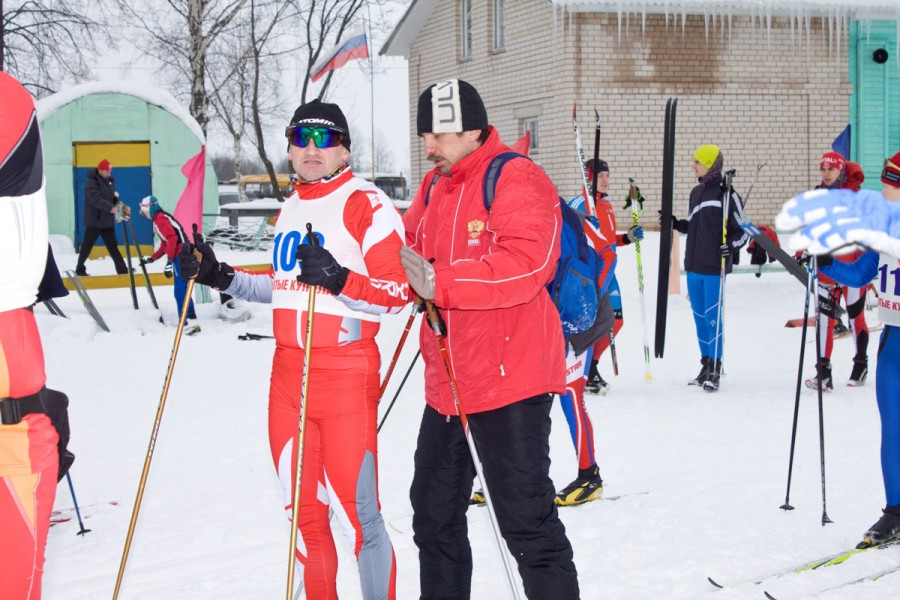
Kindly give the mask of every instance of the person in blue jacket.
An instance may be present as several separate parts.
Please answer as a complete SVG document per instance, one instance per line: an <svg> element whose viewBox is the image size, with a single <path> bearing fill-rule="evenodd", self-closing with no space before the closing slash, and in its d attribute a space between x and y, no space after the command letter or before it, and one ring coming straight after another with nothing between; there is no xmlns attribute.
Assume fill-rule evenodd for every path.
<svg viewBox="0 0 900 600"><path fill-rule="evenodd" d="M748 236L739 228L735 214L743 215L741 198L732 190L726 190L723 175L724 155L716 145L701 145L694 154L692 167L699 182L690 193L688 218L683 220L672 216L672 227L679 232L687 234L684 267L687 274L688 293L693 313L701 357L702 368L697 378L689 382L711 392L718 390L722 368L723 330L719 307L722 259L725 258L725 273L731 272L732 256L748 241ZM729 193L726 243L723 243L723 203Z"/></svg>

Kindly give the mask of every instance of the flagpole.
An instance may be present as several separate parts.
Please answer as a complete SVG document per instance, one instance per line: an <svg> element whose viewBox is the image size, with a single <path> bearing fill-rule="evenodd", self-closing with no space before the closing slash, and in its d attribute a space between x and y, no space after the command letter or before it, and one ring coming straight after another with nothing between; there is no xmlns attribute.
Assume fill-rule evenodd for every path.
<svg viewBox="0 0 900 600"><path fill-rule="evenodd" d="M374 54L371 48L368 48L370 67L371 124L371 134L372 156L371 164L372 174L372 183L375 184L376 165L375 140L375 104L374 81L375 77L374 70ZM371 28L371 15L369 2L367 4L367 38L366 42L368 46L372 39Z"/></svg>

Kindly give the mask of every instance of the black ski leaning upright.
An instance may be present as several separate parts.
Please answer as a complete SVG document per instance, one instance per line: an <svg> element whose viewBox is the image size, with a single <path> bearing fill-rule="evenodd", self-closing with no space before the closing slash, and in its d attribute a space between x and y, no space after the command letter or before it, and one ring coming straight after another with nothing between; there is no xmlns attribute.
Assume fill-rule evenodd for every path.
<svg viewBox="0 0 900 600"><path fill-rule="evenodd" d="M666 105L664 132L664 151L662 180L660 232L660 245L657 298L656 328L654 353L656 358L662 358L664 353L670 263L673 239L673 225L672 221L673 205L675 133L677 104L678 98L669 98Z"/></svg>

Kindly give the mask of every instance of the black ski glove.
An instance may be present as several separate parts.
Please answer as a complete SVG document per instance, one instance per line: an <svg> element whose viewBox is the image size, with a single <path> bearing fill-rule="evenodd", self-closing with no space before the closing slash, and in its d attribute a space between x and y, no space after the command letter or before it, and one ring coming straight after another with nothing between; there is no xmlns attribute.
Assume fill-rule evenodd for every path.
<svg viewBox="0 0 900 600"><path fill-rule="evenodd" d="M719 246L719 255L723 258L728 258L732 253L732 248L730 244L725 243Z"/></svg>
<svg viewBox="0 0 900 600"><path fill-rule="evenodd" d="M301 261L301 274L296 277L298 281L311 285L319 286L329 291L335 296L339 295L344 287L349 273L349 269L340 265L334 258L329 251L317 245L300 244L296 252L296 258Z"/></svg>
<svg viewBox="0 0 900 600"><path fill-rule="evenodd" d="M817 255L816 258L817 268L830 266L834 261L833 255ZM796 258L798 262L805 267L808 267L812 259L812 255L808 254L805 252Z"/></svg>
<svg viewBox="0 0 900 600"><path fill-rule="evenodd" d="M151 264L154 260L154 259L148 256L144 257L140 260L140 264L143 265Z"/></svg>
<svg viewBox="0 0 900 600"><path fill-rule="evenodd" d="M817 266L818 268L830 266L834 261L833 255L817 255L816 260Z"/></svg>
<svg viewBox="0 0 900 600"><path fill-rule="evenodd" d="M211 246L205 242L203 236L197 232L195 225L194 236L195 244L185 243L177 257L179 264L180 273L185 280L195 278L196 282L223 291L227 289L234 277L234 269L227 264L218 262ZM193 250L199 251L203 260L198 259Z"/></svg>
<svg viewBox="0 0 900 600"><path fill-rule="evenodd" d="M170 258L167 262L166 266L164 268L164 274L166 278L172 278L174 274L173 271L173 264L171 259Z"/></svg>

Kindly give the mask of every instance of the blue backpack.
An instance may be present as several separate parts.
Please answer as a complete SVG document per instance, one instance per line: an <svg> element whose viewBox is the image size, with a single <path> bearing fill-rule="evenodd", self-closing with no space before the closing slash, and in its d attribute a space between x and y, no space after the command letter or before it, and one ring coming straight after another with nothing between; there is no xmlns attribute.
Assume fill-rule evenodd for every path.
<svg viewBox="0 0 900 600"><path fill-rule="evenodd" d="M588 243L579 214L560 198L559 204L562 217L562 225L560 239L560 256L553 279L546 287L560 315L563 330L566 335L583 333L591 327L597 318L600 295L597 285L601 261ZM517 158L531 159L523 155L513 152L505 152L496 156L489 165L483 181L483 202L486 210L490 213L496 187L503 165L510 160ZM437 173L432 179L425 196L425 205L427 206L433 189L441 175Z"/></svg>

